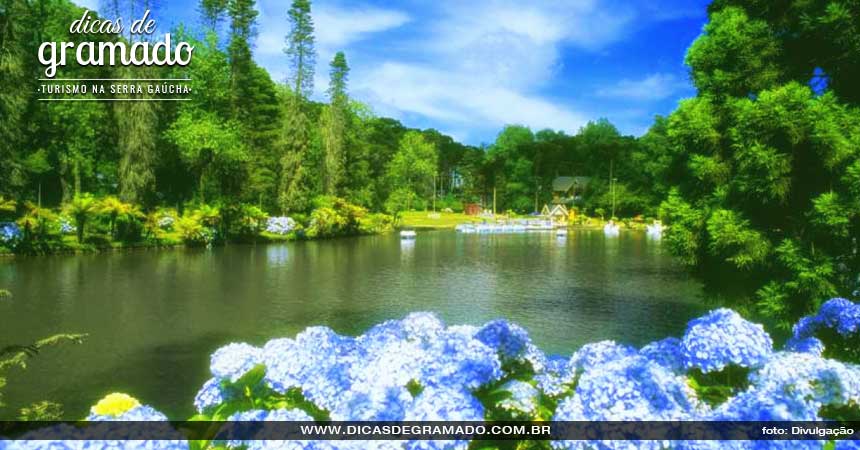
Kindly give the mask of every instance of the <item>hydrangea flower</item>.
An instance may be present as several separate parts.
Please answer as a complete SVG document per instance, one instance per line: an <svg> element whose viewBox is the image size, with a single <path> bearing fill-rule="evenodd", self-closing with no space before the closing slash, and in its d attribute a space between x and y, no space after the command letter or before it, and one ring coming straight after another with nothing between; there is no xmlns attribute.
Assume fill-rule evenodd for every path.
<svg viewBox="0 0 860 450"><path fill-rule="evenodd" d="M472 338L471 330L452 327L432 341L425 351L425 357L422 363L422 375L419 381L430 386L445 387L456 387L464 389L476 389L501 377L501 363L495 351L481 342Z"/></svg>
<svg viewBox="0 0 860 450"><path fill-rule="evenodd" d="M536 411L538 404L539 390L531 384L524 381L516 380L512 380L501 386L501 389L510 392L511 396L500 401L497 406L504 410L522 414L527 417Z"/></svg>
<svg viewBox="0 0 860 450"><path fill-rule="evenodd" d="M557 355L546 357L540 370L536 373L534 378L540 391L551 397L556 397L563 394L567 390L567 385L573 381L574 374L570 369L568 359Z"/></svg>
<svg viewBox="0 0 860 450"><path fill-rule="evenodd" d="M224 392L222 390L220 380L211 377L202 387L195 397L194 402L195 407L198 412L202 413L207 409L211 407L216 406L222 403L227 399Z"/></svg>
<svg viewBox="0 0 860 450"><path fill-rule="evenodd" d="M279 421L313 422L313 420L309 415L299 409L278 409L274 410L253 410L235 413L228 418L227 422L240 422L233 425L226 431L216 436L215 441L226 441L227 447L241 447L248 450L279 449L299 450L320 448L317 441L304 441L264 440L239 440L237 434L241 434L242 438L251 435L258 429L250 422Z"/></svg>
<svg viewBox="0 0 860 450"><path fill-rule="evenodd" d="M168 231L172 230L175 222L175 218L170 215L166 214L158 218L157 225L160 229Z"/></svg>
<svg viewBox="0 0 860 450"><path fill-rule="evenodd" d="M822 358L811 354L786 352L776 354L759 370L749 376L755 391L764 396L787 396L810 405L802 413L809 413L810 420L814 420L820 408L825 405L841 406L853 403L860 403L860 367Z"/></svg>
<svg viewBox="0 0 860 450"><path fill-rule="evenodd" d="M484 409L480 402L470 393L456 389L430 387L425 389L414 401L406 412L404 421L482 421L484 416ZM404 447L409 450L466 449L468 445L467 441L439 440L435 441L408 441Z"/></svg>
<svg viewBox="0 0 860 450"><path fill-rule="evenodd" d="M60 232L63 234L71 234L76 232L76 226L72 223L70 219L63 217L59 219Z"/></svg>
<svg viewBox="0 0 860 450"><path fill-rule="evenodd" d="M530 341L528 334L525 330L517 325L508 322L504 320L497 320L488 323L481 328L475 336L475 338L496 351L503 362L508 361L515 360L524 354Z"/></svg>
<svg viewBox="0 0 860 450"><path fill-rule="evenodd" d="M860 305L854 303L849 300L842 298L834 298L823 304L819 310L818 316L821 324L827 327L836 329L839 334L843 336L847 336L856 333L860 327Z"/></svg>
<svg viewBox="0 0 860 450"><path fill-rule="evenodd" d="M762 326L747 321L734 311L724 308L715 310L704 316L690 322L681 343L681 350L687 368L697 368L706 373L714 371L719 371L732 364L748 368L756 367L766 360L772 352L773 342Z"/></svg>
<svg viewBox="0 0 860 450"><path fill-rule="evenodd" d="M785 343L785 349L789 351L801 353L808 353L817 356L821 356L825 349L823 342L817 338L813 337L803 338L798 338L792 337Z"/></svg>
<svg viewBox="0 0 860 450"><path fill-rule="evenodd" d="M622 358L635 355L638 352L632 347L618 344L613 341L607 340L585 345L572 356L568 364L573 371L586 371L604 364L610 361L622 359Z"/></svg>
<svg viewBox="0 0 860 450"><path fill-rule="evenodd" d="M834 330L843 337L847 337L856 333L860 330L860 305L854 303L849 300L842 298L835 298L828 301L821 306L817 315L804 317L793 327L793 334L794 338L799 339L814 337L817 331L821 328L829 328Z"/></svg>
<svg viewBox="0 0 860 450"><path fill-rule="evenodd" d="M16 242L22 238L22 233L20 229L17 224L13 223L0 223L0 243L7 244Z"/></svg>
<svg viewBox="0 0 860 450"><path fill-rule="evenodd" d="M8 446L4 447L4 441L0 441L0 449L7 450L189 450L188 441L173 440L87 440L83 437L79 440L52 440L46 439L9 441ZM65 430L62 434L67 436L77 431ZM40 431L39 438L45 436L44 431ZM67 425L60 425L60 427L74 428Z"/></svg>
<svg viewBox="0 0 860 450"><path fill-rule="evenodd" d="M697 407L695 396L683 377L677 376L664 367L641 356L631 356L605 362L600 366L584 372L578 382L574 396L567 399L559 405L554 420L569 421L601 421L642 420L646 418L653 420L680 420L689 419Z"/></svg>
<svg viewBox="0 0 860 450"><path fill-rule="evenodd" d="M745 441L733 440L731 441L680 441L676 443L677 450L796 450L822 450L822 441L805 441L785 440L771 441Z"/></svg>
<svg viewBox="0 0 860 450"><path fill-rule="evenodd" d="M361 358L363 354L354 339L338 335L326 327L310 327L298 335L294 341L286 340L277 340L266 345L262 354L262 361L267 367L265 381L275 390L283 393L292 388L301 388L306 398L314 402L317 406L330 410L336 407L343 394L351 388L350 370L353 362Z"/></svg>
<svg viewBox="0 0 860 450"><path fill-rule="evenodd" d="M836 441L835 450L860 450L860 441L856 440L840 440Z"/></svg>
<svg viewBox="0 0 860 450"><path fill-rule="evenodd" d="M106 450L110 449L155 450L189 450L188 442L183 440L147 440L142 430L130 429L124 440L108 440L98 439L90 429L61 424L41 430L28 433L13 441L0 441L0 447L9 450ZM149 406L143 405L135 398L123 393L114 393L108 395L91 408L91 412L86 421L166 421L167 417ZM68 440L71 436L77 440Z"/></svg>
<svg viewBox="0 0 860 450"><path fill-rule="evenodd" d="M266 232L281 235L285 235L289 233L294 230L296 226L296 222L292 218L288 217L270 217L267 221Z"/></svg>
<svg viewBox="0 0 860 450"><path fill-rule="evenodd" d="M338 420L349 421L353 420L362 421L400 421L404 418L406 411L412 405L413 397L405 387L393 386L374 387L369 389L362 389L361 385L354 385L353 389L347 392L338 404L330 413L332 420Z"/></svg>
<svg viewBox="0 0 860 450"><path fill-rule="evenodd" d="M663 366L676 373L682 373L685 368L685 360L681 348L681 340L671 337L651 343L640 349L639 354L652 361Z"/></svg>
<svg viewBox="0 0 860 450"><path fill-rule="evenodd" d="M216 350L210 358L210 371L214 377L235 382L261 362L263 358L261 349L244 343L233 343Z"/></svg>

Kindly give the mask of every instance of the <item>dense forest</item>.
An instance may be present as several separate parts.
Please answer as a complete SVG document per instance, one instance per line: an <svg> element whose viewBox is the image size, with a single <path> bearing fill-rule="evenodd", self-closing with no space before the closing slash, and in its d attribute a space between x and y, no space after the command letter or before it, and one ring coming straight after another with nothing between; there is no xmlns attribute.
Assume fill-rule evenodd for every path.
<svg viewBox="0 0 860 450"><path fill-rule="evenodd" d="M594 120L574 135L513 125L504 128L493 143L479 147L464 145L435 130L413 130L393 119L376 116L370 108L350 97L348 55L341 53L317 67L310 0L294 0L284 16L285 57L291 65L289 80L275 80L253 60L257 12L254 0L202 0L198 9L203 26L172 29L175 39L191 42L196 48L191 66L168 68L63 67L59 74L71 78L121 78L126 76L189 77L194 90L189 102L38 102L33 94L43 69L37 62L37 48L42 41L115 41L133 36L69 34L67 26L84 12L67 0L0 0L0 189L9 221L46 207L64 208L73 218L84 218L94 199L107 197L145 212L163 208L204 211L197 216L207 219L206 205L217 206L222 213L253 207L258 215L287 215L301 222L323 206L343 205L396 215L403 210L462 209L464 203L476 203L518 213L530 213L552 199L552 180L559 176L586 177L589 181L573 202L581 214L658 217L668 224L667 246L708 281L738 280L737 306L787 324L834 295L850 296L857 288L860 271L860 111L860 3L855 0L810 1L718 0L709 6L709 22L685 56L698 96L683 101L669 117L658 117L643 137L623 136L607 119ZM107 1L100 10L107 18L155 7L146 0ZM330 80L325 103L311 99L316 70L328 70ZM108 215L112 235L122 208Z"/></svg>

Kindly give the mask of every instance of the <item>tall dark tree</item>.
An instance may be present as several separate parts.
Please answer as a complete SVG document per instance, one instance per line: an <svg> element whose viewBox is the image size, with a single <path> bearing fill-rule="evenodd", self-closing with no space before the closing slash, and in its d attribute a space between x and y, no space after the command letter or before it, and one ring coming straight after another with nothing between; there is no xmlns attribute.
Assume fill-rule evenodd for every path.
<svg viewBox="0 0 860 450"><path fill-rule="evenodd" d="M286 38L286 45L285 52L289 60L291 68L290 80L292 89L297 98L304 100L309 97L313 89L316 54L315 48L314 27L311 11L311 2L307 0L293 0L291 7L288 11L288 20L292 29Z"/></svg>
<svg viewBox="0 0 860 450"><path fill-rule="evenodd" d="M251 42L256 34L256 28L255 24L258 13L256 9L255 0L229 0L228 11L231 21L230 26L231 34L228 49L231 72L231 96L232 112L235 119L246 121L253 106L254 98L251 92L252 88L253 66Z"/></svg>
<svg viewBox="0 0 860 450"><path fill-rule="evenodd" d="M200 7L200 12L205 23L210 30L217 30L219 22L222 20L224 15L227 10L228 2L230 0L201 0Z"/></svg>
<svg viewBox="0 0 860 450"><path fill-rule="evenodd" d="M323 160L324 192L329 195L338 195L344 173L344 146L346 135L347 122L349 111L347 88L348 75L349 69L343 52L338 52L330 64L330 81L328 91L330 103L322 112L320 120L323 151Z"/></svg>
<svg viewBox="0 0 860 450"><path fill-rule="evenodd" d="M857 2L781 2L717 1L710 8L710 22L686 55L700 95L684 101L668 119L665 144L670 158L668 176L675 184L662 208L670 224L667 242L676 253L717 283L729 276L745 289L737 296L782 325L788 325L833 295L848 295L860 269L857 237L860 233L860 150L860 113L843 98L852 99L855 87L838 78L854 70L853 62L840 59L854 54L847 42L857 36ZM813 73L826 65L833 77L832 90L813 91L808 84ZM797 38L814 41L815 49L800 44ZM848 34L825 32L831 24Z"/></svg>
<svg viewBox="0 0 860 450"><path fill-rule="evenodd" d="M308 184L312 181L306 175L306 162L311 143L307 125L309 121L306 115L304 103L312 92L315 63L314 32L310 0L294 0L287 14L291 29L286 38L286 47L285 52L289 60L291 71L290 78L292 89L291 95L287 99L283 130L279 201L282 210L286 212L304 209L307 205Z"/></svg>

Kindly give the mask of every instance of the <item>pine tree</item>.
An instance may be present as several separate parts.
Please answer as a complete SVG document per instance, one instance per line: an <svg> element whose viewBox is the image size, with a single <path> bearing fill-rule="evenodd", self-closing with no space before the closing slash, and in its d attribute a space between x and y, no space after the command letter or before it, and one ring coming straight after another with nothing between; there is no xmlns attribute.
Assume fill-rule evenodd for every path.
<svg viewBox="0 0 860 450"><path fill-rule="evenodd" d="M313 83L316 54L314 44L315 40L313 21L311 15L311 4L309 0L294 0L288 14L291 30L286 39L287 46L285 51L290 61L292 71L291 78L291 84L293 92L298 99L303 100L309 96L313 89Z"/></svg>
<svg viewBox="0 0 860 450"><path fill-rule="evenodd" d="M281 179L279 193L279 204L284 212L304 209L307 205L308 179L304 175L305 169L304 165L310 145L310 136L308 130L308 121L303 108L306 98L312 93L315 58L313 24L309 0L294 0L288 14L291 30L286 39L287 46L285 52L289 59L292 71L291 76L293 91L285 100L287 104L282 142L283 151L281 161Z"/></svg>
<svg viewBox="0 0 860 450"><path fill-rule="evenodd" d="M231 40L228 48L231 71L231 100L233 117L242 120L247 118L254 99L250 92L253 66L251 46L250 42L256 34L255 24L258 13L255 8L255 0L230 0L228 10L231 20Z"/></svg>
<svg viewBox="0 0 860 450"><path fill-rule="evenodd" d="M228 0L201 0L200 9L202 17L208 28L215 30L218 26L219 22L223 19L223 16L227 9L228 4Z"/></svg>
<svg viewBox="0 0 860 450"><path fill-rule="evenodd" d="M323 156L324 192L329 195L338 195L344 174L344 145L347 125L348 105L348 98L346 90L349 69L343 52L338 52L330 64L330 83L328 91L330 99L330 105L324 109L320 119L324 158Z"/></svg>

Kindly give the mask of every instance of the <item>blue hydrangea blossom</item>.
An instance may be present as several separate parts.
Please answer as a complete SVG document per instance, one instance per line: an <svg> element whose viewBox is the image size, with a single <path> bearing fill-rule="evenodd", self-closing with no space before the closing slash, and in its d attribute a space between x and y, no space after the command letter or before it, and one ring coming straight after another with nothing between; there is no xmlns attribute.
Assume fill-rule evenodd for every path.
<svg viewBox="0 0 860 450"><path fill-rule="evenodd" d="M696 368L705 373L719 371L732 364L748 368L759 366L770 356L773 350L773 341L760 324L755 324L745 320L736 312L723 308L714 311L689 323L685 334L681 342L681 351L685 360L685 365L688 369Z"/></svg>

